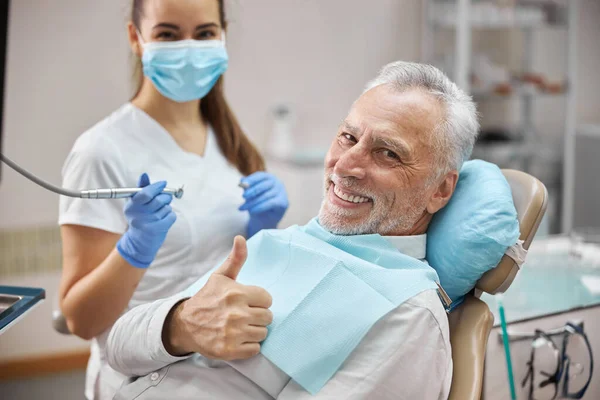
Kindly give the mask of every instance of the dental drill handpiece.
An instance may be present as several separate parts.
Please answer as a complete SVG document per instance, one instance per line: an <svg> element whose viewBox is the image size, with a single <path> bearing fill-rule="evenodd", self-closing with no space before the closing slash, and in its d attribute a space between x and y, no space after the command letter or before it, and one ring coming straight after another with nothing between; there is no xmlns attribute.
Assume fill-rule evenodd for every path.
<svg viewBox="0 0 600 400"><path fill-rule="evenodd" d="M48 190L61 195L78 198L97 199L115 199L131 197L142 190L142 188L111 188L105 189L79 190L70 190L58 187L48 183L22 168L1 153L0 154L0 160L25 177L42 187ZM182 198L184 191L183 186L177 189L169 188L163 189L162 193L171 194L178 199Z"/></svg>
<svg viewBox="0 0 600 400"><path fill-rule="evenodd" d="M79 197L83 198L96 199L114 199L131 197L142 190L142 188L111 188L105 189L82 190ZM162 193L170 194L178 199L182 198L184 191L183 186L177 189L171 188L167 188L163 189Z"/></svg>

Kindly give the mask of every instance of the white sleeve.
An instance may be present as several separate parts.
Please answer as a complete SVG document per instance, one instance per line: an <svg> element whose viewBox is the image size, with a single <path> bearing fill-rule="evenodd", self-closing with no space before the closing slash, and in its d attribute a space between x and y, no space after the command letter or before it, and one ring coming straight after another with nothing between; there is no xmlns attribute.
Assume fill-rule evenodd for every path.
<svg viewBox="0 0 600 400"><path fill-rule="evenodd" d="M107 340L105 349L108 362L113 369L127 376L142 376L171 364L191 357L191 355L179 357L173 356L165 349L162 338L162 334L166 318L173 307L181 301L190 298L202 288L215 267L201 278L186 289L168 298L137 306L128 311L117 320L110 330Z"/></svg>
<svg viewBox="0 0 600 400"><path fill-rule="evenodd" d="M338 371L314 397L292 380L277 398L281 400L347 399L352 400L364 399L393 400L436 400L447 399L452 377L452 363L450 346L448 335L444 333L448 323L440 324L429 308L414 304L408 301L387 315L375 325Z"/></svg>
<svg viewBox="0 0 600 400"><path fill-rule="evenodd" d="M107 359L110 366L117 371L128 376L142 376L176 362L192 356L174 357L165 349L162 339L162 332L166 318L172 308L180 301L190 297L185 291L174 296L138 306L130 310L118 319L111 329L107 341L105 350Z"/></svg>
<svg viewBox="0 0 600 400"><path fill-rule="evenodd" d="M76 145L67 158L62 169L62 186L68 189L79 190L117 187L136 186L138 177L130 176L116 148L112 149L107 139L102 145L81 147ZM127 228L127 222L123 213L123 208L127 199L84 199L61 196L59 206L59 225L70 224L86 226L120 234L124 233Z"/></svg>

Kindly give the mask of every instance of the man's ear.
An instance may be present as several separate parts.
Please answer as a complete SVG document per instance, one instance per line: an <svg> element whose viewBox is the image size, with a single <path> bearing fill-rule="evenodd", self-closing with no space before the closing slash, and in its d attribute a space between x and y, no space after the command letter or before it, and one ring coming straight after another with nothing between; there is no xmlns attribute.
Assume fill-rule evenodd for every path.
<svg viewBox="0 0 600 400"><path fill-rule="evenodd" d="M454 170L447 173L443 179L435 189L433 193L427 206L427 212L430 214L434 214L445 206L449 201L455 189L458 179L459 175L458 171Z"/></svg>

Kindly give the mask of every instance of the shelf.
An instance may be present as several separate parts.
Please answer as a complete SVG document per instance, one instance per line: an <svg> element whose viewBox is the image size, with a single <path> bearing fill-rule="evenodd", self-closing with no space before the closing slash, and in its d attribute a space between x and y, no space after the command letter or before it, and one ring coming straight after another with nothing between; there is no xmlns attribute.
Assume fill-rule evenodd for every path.
<svg viewBox="0 0 600 400"><path fill-rule="evenodd" d="M537 23L500 22L489 22L482 21L478 22L471 22L470 28L484 30L495 30L524 29L556 28L566 28L566 24L549 24L545 22ZM446 17L442 20L432 20L431 22L434 27L444 29L456 29L456 21L448 21Z"/></svg>
<svg viewBox="0 0 600 400"><path fill-rule="evenodd" d="M524 159L524 168L534 164L536 175L558 176L557 192L560 197L560 207L553 208L551 218L560 219L561 231L568 232L574 224L575 199L575 140L577 115L576 98L578 31L577 26L582 9L580 0L526 0L509 1L481 0L423 0L425 11L422 16L421 43L421 59L425 62L436 65L445 72L451 72L451 78L457 85L471 94L477 102L519 99L513 105L518 106L524 131L536 133L536 125L542 116L537 115L534 103L551 98L562 100L548 107L564 109L564 134L551 161L553 171L549 172L540 167L537 160ZM493 62L483 67L474 63L473 54L484 48L510 52L521 51L521 70L532 71L536 51L552 52L552 47L538 44L537 36L548 36L549 30L559 31L566 36L566 43L555 43L563 49L566 69L562 84L549 86L539 85L523 76L514 75L509 70L507 75L498 69L484 69L493 66ZM526 158L528 153L540 159L538 148L512 149L508 146L498 144L493 148L481 149L481 144L477 150L493 152L510 160L515 154ZM519 30L517 37L509 35L499 49L486 41L501 41L497 34L508 34L510 29ZM493 82L506 82L505 88L510 90L501 90L503 85L487 84ZM494 30L494 38L483 34ZM553 55L552 62L563 62ZM527 139L540 138L540 133ZM494 107L490 103L491 108L486 111L494 112ZM499 112L514 112L513 108ZM471 79L478 74L480 80ZM444 40L439 43L442 35Z"/></svg>
<svg viewBox="0 0 600 400"><path fill-rule="evenodd" d="M544 91L530 85L521 85L512 88L510 93L503 93L488 89L473 87L472 86L471 93L474 99L479 99L479 100L491 98L498 99L507 99L515 97L528 96L542 97L559 96L564 96L568 94L568 90L564 90L559 92Z"/></svg>
<svg viewBox="0 0 600 400"><path fill-rule="evenodd" d="M556 21L549 22L546 13L542 8L534 6L521 6L501 8L492 4L472 4L470 14L470 24L471 28L496 30L517 28L524 29L529 29L549 27L565 27L568 25L560 18ZM431 8L429 16L430 23L437 27L449 29L456 28L458 19L457 7L455 3L434 3Z"/></svg>

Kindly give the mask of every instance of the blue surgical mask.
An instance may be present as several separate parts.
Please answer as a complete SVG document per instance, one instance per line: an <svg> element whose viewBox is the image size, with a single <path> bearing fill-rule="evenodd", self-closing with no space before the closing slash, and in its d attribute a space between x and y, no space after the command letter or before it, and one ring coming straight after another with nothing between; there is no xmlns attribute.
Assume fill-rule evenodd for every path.
<svg viewBox="0 0 600 400"><path fill-rule="evenodd" d="M213 87L219 78L226 70L228 66L228 57L224 40L185 40L170 42L155 42L143 43L141 35L138 33L143 49L142 61L144 75L150 79L160 93L176 102L185 102L203 98Z"/></svg>

